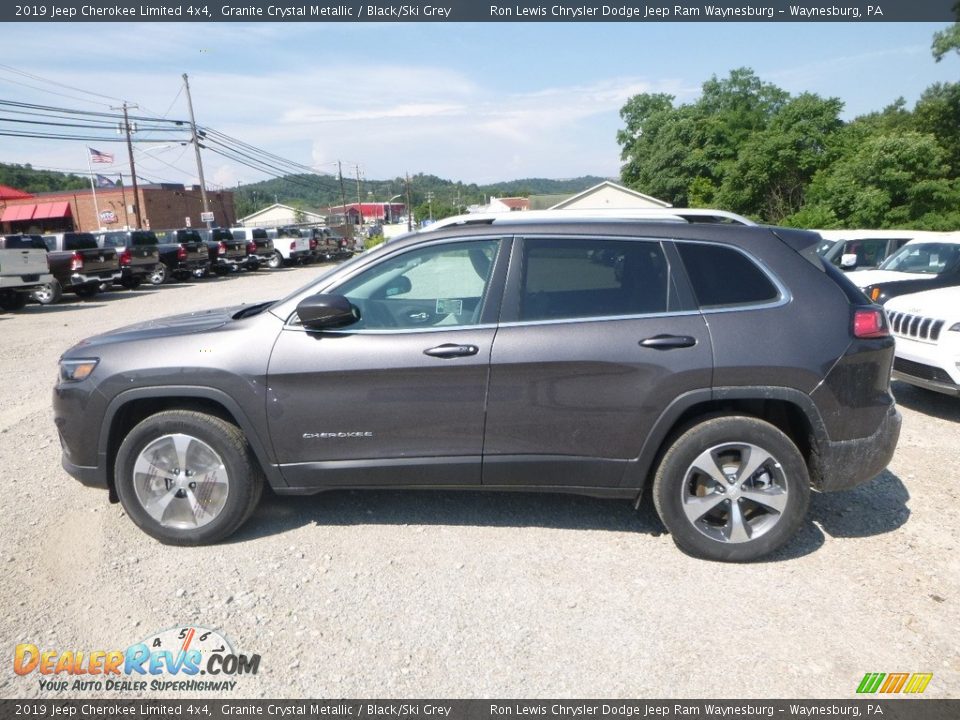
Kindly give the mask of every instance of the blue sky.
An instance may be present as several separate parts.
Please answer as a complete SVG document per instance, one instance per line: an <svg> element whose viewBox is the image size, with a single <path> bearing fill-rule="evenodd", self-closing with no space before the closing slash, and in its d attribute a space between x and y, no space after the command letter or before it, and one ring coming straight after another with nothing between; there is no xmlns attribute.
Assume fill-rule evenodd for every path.
<svg viewBox="0 0 960 720"><path fill-rule="evenodd" d="M730 23L302 24L60 23L16 26L17 47L33 50L7 54L0 69L0 99L96 110L115 103L92 92L140 104L143 112L186 118L181 75L188 72L198 122L323 172L334 172L336 160L374 180L421 172L470 183L528 177L616 176L619 172L618 109L637 92L670 92L681 102L696 99L702 81L744 65L793 94L807 91L844 100L846 118L881 108L903 95L911 105L930 83L960 80L960 58L953 56L935 64L929 51L932 34L946 24L906 23ZM63 169L85 170L85 143L0 137L0 161ZM137 151L138 176L182 183L197 179L191 148L172 145ZM269 176L204 151L207 184L226 186L263 179ZM126 171L124 147L116 143L117 167L93 166L96 171ZM71 89L22 76L9 68L63 84Z"/></svg>

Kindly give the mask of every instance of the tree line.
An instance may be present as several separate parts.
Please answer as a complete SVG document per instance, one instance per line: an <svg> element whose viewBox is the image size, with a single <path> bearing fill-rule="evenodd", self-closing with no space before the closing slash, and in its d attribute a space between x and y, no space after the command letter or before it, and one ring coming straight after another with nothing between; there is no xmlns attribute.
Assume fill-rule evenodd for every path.
<svg viewBox="0 0 960 720"><path fill-rule="evenodd" d="M737 68L724 78L713 77L702 85L702 93L695 102L676 105L674 95L647 92L630 98L619 112L625 126L616 135L621 150L623 184L681 207L711 206L732 211L766 222L791 226L821 228L864 227L905 227L936 230L960 230L960 83L937 83L928 87L911 110L902 98L884 109L844 122L840 117L843 101L810 93L793 94L762 80L750 68ZM940 56L957 48L947 40L940 42Z"/></svg>

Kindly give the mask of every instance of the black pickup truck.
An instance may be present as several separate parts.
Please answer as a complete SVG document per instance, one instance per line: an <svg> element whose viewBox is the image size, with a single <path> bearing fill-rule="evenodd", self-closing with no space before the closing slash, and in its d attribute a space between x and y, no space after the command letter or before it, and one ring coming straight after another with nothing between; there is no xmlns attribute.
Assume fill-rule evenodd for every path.
<svg viewBox="0 0 960 720"><path fill-rule="evenodd" d="M265 265L270 268L274 269L281 266L283 258L276 253L273 241L269 236L265 228L251 228L238 227L229 229L236 240L247 242L247 265L249 269L258 269L260 265Z"/></svg>
<svg viewBox="0 0 960 720"><path fill-rule="evenodd" d="M209 229L203 228L198 231L205 241L208 251L209 269L219 275L237 271L242 268L249 267L247 260L247 242L235 238L228 228L215 228Z"/></svg>
<svg viewBox="0 0 960 720"><path fill-rule="evenodd" d="M142 230L112 231L99 233L95 236L101 248L115 248L118 254L122 274L119 284L128 289L135 289L145 281L157 284L159 262L158 240L154 232Z"/></svg>
<svg viewBox="0 0 960 720"><path fill-rule="evenodd" d="M188 229L162 230L155 233L160 243L158 249L161 266L151 278L151 283L157 285L162 284L170 276L182 281L191 277L201 277L206 274L209 264L208 248L196 229Z"/></svg>
<svg viewBox="0 0 960 720"><path fill-rule="evenodd" d="M86 232L64 232L41 236L48 250L47 257L53 280L34 291L33 298L39 303L47 305L57 302L63 292L73 292L84 298L94 297L99 291L101 284L109 285L120 280L122 276L117 249L113 248L100 248L93 234Z"/></svg>

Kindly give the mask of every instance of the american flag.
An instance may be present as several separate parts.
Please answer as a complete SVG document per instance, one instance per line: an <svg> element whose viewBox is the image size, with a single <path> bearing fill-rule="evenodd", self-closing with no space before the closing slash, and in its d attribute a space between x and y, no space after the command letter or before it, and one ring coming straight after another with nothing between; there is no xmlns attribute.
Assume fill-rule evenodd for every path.
<svg viewBox="0 0 960 720"><path fill-rule="evenodd" d="M114 163L114 154L102 152L92 148L88 148L90 155L90 160L94 163Z"/></svg>

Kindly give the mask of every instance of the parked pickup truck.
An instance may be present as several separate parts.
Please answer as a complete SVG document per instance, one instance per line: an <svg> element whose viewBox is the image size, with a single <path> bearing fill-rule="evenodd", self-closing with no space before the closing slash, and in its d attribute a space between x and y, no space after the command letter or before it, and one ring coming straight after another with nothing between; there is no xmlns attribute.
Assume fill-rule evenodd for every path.
<svg viewBox="0 0 960 720"><path fill-rule="evenodd" d="M309 238L304 236L299 228L288 227L268 228L268 235L274 242L275 250L279 258L279 264L309 263L313 261Z"/></svg>
<svg viewBox="0 0 960 720"><path fill-rule="evenodd" d="M157 236L152 232L143 230L134 230L130 231L108 231L96 235L98 245L102 248L115 248L118 254L122 274L119 283L127 289L136 289L146 280L154 284L160 284L153 281L158 277L157 270L160 265Z"/></svg>
<svg viewBox="0 0 960 720"><path fill-rule="evenodd" d="M314 259L319 262L335 262L348 259L353 256L352 244L347 238L333 234L329 229L319 229L314 231L313 238L311 242Z"/></svg>
<svg viewBox="0 0 960 720"><path fill-rule="evenodd" d="M209 269L219 275L229 272L235 272L244 267L250 267L247 262L247 249L245 241L237 240L228 228L215 228L209 229L203 228L198 231L205 241L208 251Z"/></svg>
<svg viewBox="0 0 960 720"><path fill-rule="evenodd" d="M93 297L99 292L101 284L109 285L120 280L122 276L117 249L113 248L100 248L93 234L86 232L65 232L41 236L48 250L48 260L53 279L36 290L32 297L43 305L57 302L63 292L73 292L83 298Z"/></svg>
<svg viewBox="0 0 960 720"><path fill-rule="evenodd" d="M46 246L39 235L0 235L0 308L7 311L19 310L25 305L32 292L43 285L52 282L53 278L49 270Z"/></svg>
<svg viewBox="0 0 960 720"><path fill-rule="evenodd" d="M182 280L192 277L201 277L206 274L209 264L209 257L206 245L196 229L158 230L156 234L160 243L158 247L161 266L151 278L151 284L160 285L170 277Z"/></svg>
<svg viewBox="0 0 960 720"><path fill-rule="evenodd" d="M269 237L265 228L249 228L238 227L230 229L235 239L247 242L247 262L251 269L257 269L262 263L274 270L282 264L282 258L276 254L273 240Z"/></svg>

